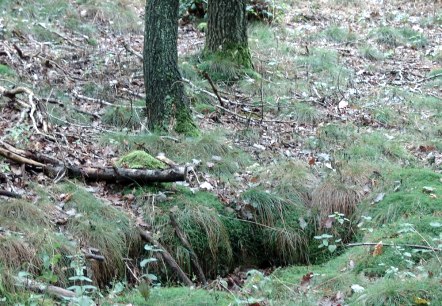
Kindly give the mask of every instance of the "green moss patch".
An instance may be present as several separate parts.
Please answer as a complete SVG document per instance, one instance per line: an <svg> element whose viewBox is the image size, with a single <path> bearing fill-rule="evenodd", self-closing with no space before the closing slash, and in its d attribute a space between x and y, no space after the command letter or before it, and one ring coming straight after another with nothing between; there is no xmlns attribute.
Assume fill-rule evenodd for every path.
<svg viewBox="0 0 442 306"><path fill-rule="evenodd" d="M120 158L117 164L119 166L135 169L163 169L168 168L166 164L160 161L149 154L143 151L137 150L138 151L133 151L124 156Z"/></svg>

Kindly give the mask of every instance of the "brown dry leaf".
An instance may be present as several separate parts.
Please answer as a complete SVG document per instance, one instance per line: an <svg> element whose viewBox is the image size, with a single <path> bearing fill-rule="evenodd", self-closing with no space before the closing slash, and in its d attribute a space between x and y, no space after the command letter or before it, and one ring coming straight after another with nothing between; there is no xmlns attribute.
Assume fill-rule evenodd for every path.
<svg viewBox="0 0 442 306"><path fill-rule="evenodd" d="M378 256L382 254L382 252L383 244L381 240L375 247L372 255L374 256Z"/></svg>
<svg viewBox="0 0 442 306"><path fill-rule="evenodd" d="M435 151L436 149L436 147L431 145L420 145L419 147L419 151L422 152L428 152Z"/></svg>
<svg viewBox="0 0 442 306"><path fill-rule="evenodd" d="M62 202L66 203L70 201L72 198L73 194L71 193L65 193L67 194L62 194L59 196L59 200Z"/></svg>
<svg viewBox="0 0 442 306"><path fill-rule="evenodd" d="M310 272L302 276L301 282L301 286L304 287L308 286L310 283L311 279L312 279L314 274L312 273L314 272Z"/></svg>

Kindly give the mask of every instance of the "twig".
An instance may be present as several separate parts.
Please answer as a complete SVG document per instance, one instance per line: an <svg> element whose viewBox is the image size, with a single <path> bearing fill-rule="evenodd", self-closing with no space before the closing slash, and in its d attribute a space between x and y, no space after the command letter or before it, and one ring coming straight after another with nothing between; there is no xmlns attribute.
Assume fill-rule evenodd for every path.
<svg viewBox="0 0 442 306"><path fill-rule="evenodd" d="M81 46L76 44L72 41L62 34L58 32L51 29L47 28L45 24L41 23L38 23L39 26L48 31L60 37L67 42L75 47L79 48L83 48Z"/></svg>
<svg viewBox="0 0 442 306"><path fill-rule="evenodd" d="M437 252L441 252L442 250L442 249L429 246L422 245L406 244L400 244L386 243L382 243L383 246L389 246L393 247L397 246L402 247L408 247L416 249L420 249L429 250ZM344 245L348 247L367 246L375 246L379 244L377 243L371 243L368 242L364 243L351 243Z"/></svg>
<svg viewBox="0 0 442 306"><path fill-rule="evenodd" d="M177 275L185 285L190 287L194 285L192 282L184 272L179 266L175 260L171 255L157 240L153 238L149 231L140 230L140 234L142 239L147 242L154 245L163 250L159 253L167 263L169 266Z"/></svg>
<svg viewBox="0 0 442 306"><path fill-rule="evenodd" d="M225 105L219 94L217 89L215 85L207 72L203 71L200 71L200 72L206 80L208 80L209 83L220 104L223 107L225 107Z"/></svg>
<svg viewBox="0 0 442 306"><path fill-rule="evenodd" d="M187 238L185 234L181 229L172 211L171 210L169 214L171 225L174 227L176 235L187 250L189 253L191 261L191 263L202 284L205 286L207 285L207 281L200 264L199 265L199 260L197 256Z"/></svg>
<svg viewBox="0 0 442 306"><path fill-rule="evenodd" d="M122 43L124 48L130 53L134 55L138 58L142 60L143 60L143 55L138 52L137 52L131 47L130 47L126 41L123 41Z"/></svg>
<svg viewBox="0 0 442 306"><path fill-rule="evenodd" d="M442 77L442 73L438 73L438 74L433 75L422 79L416 82L417 83L422 83L436 78L441 77Z"/></svg>
<svg viewBox="0 0 442 306"><path fill-rule="evenodd" d="M258 120L251 118L243 116L217 104L211 104L214 106L221 109L226 112L231 114L247 122L250 121L260 122L264 122L283 123L292 124L296 123L296 121L292 121L278 120L277 119L273 120L270 119ZM193 84L190 80L183 78L181 79L188 84L193 88L196 90L200 91L216 99L216 95L206 90L200 88ZM223 99L225 103L230 103L234 104L234 103L226 99L221 97L222 101Z"/></svg>

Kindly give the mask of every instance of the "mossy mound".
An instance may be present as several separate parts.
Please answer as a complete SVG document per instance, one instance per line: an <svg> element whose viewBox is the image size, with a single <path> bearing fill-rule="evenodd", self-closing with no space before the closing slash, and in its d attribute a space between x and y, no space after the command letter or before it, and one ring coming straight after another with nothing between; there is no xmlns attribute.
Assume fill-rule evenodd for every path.
<svg viewBox="0 0 442 306"><path fill-rule="evenodd" d="M364 215L358 227L360 232L365 234L360 237L361 242L384 243L377 253L374 246L358 246L350 248L340 247L336 253L342 254L319 265L298 267L294 266L279 270L271 278L272 293L265 298L275 303L290 300L297 300L299 305L317 304L318 300L326 300L338 292L342 293L343 301L350 305L424 305L437 304L441 299L440 283L442 276L439 252L430 248L440 248L442 229L440 202L436 201L442 191L441 175L428 169L399 169L382 171L384 190L387 194L382 201L366 205L365 209L360 209L357 213ZM310 272L313 277L309 282L305 292L301 294L286 284L300 284ZM361 292L350 289L355 285Z"/></svg>
<svg viewBox="0 0 442 306"><path fill-rule="evenodd" d="M167 168L167 165L145 152L140 150L135 150L137 151L133 151L122 157L121 157L117 163L118 166L135 169L163 169Z"/></svg>
<svg viewBox="0 0 442 306"><path fill-rule="evenodd" d="M189 252L180 242L176 236L174 228L170 225L169 210L173 211L178 224L182 230L187 236L189 241L200 260L200 263L204 271L207 276L215 277L220 274L229 271L233 264L233 255L232 246L230 240L229 229L224 222L223 216L227 214L223 206L214 195L206 192L193 192L187 189L179 188L179 191L171 197L168 201L157 203L155 209L150 205L144 205L144 213L148 223L152 225L155 231L161 236L160 240L169 250L182 268L190 274L192 273Z"/></svg>

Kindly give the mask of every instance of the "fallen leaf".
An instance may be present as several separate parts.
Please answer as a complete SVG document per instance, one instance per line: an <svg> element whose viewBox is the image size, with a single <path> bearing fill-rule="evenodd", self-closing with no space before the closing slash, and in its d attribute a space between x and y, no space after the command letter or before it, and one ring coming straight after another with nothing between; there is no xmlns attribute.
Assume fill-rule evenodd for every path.
<svg viewBox="0 0 442 306"><path fill-rule="evenodd" d="M385 195L385 193L380 193L375 197L374 202L374 203L378 203L382 201L384 199Z"/></svg>
<svg viewBox="0 0 442 306"><path fill-rule="evenodd" d="M434 192L434 188L429 186L425 186L422 188L422 192L427 193L432 193Z"/></svg>
<svg viewBox="0 0 442 306"><path fill-rule="evenodd" d="M365 289L365 288L357 284L353 284L351 287L351 290L352 288L353 292L358 293L360 293L364 291Z"/></svg>
<svg viewBox="0 0 442 306"><path fill-rule="evenodd" d="M430 303L431 302L427 300L419 297L415 297L414 302L414 304L421 305L429 305Z"/></svg>
<svg viewBox="0 0 442 306"><path fill-rule="evenodd" d="M428 152L435 151L436 149L436 147L431 145L420 145L419 147L419 151L422 152Z"/></svg>
<svg viewBox="0 0 442 306"><path fill-rule="evenodd" d="M301 229L305 229L307 227L308 223L301 217L299 217L299 224L301 228Z"/></svg>
<svg viewBox="0 0 442 306"><path fill-rule="evenodd" d="M343 100L339 102L338 107L340 110L347 108L349 104L348 103L347 101Z"/></svg>
<svg viewBox="0 0 442 306"><path fill-rule="evenodd" d="M215 188L208 182L205 182L201 183L199 187L202 189L209 191L213 190Z"/></svg>
<svg viewBox="0 0 442 306"><path fill-rule="evenodd" d="M382 254L382 252L383 244L381 240L375 247L372 255L374 256L378 256Z"/></svg>
<svg viewBox="0 0 442 306"><path fill-rule="evenodd" d="M300 285L303 287L307 287L310 283L311 279L312 279L314 274L312 273L314 272L310 272L302 276L301 283Z"/></svg>

